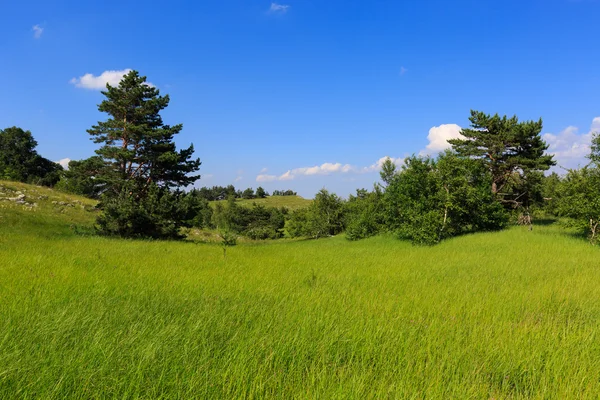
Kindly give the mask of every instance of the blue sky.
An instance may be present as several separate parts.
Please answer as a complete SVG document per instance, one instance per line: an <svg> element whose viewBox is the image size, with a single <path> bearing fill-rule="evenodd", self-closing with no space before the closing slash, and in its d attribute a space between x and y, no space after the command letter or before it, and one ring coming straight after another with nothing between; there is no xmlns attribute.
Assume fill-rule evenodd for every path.
<svg viewBox="0 0 600 400"><path fill-rule="evenodd" d="M377 164L385 155L399 160L413 153L436 153L462 126L466 128L470 109L518 116L522 119L544 118L544 134L562 166L578 166L589 149L590 131L600 129L600 32L598 28L599 0L412 1L232 0L216 1L126 2L122 1L72 2L23 1L3 3L0 15L0 81L0 127L17 125L32 131L41 154L53 160L87 158L97 149L85 130L105 117L96 109L103 96L93 86L120 75L108 72L136 68L172 100L163 115L166 123L184 123L184 130L175 140L181 148L193 142L202 163L200 186L235 184L240 187L263 187L269 191L290 188L309 198L323 186L344 196L361 187L370 188L378 179Z"/></svg>

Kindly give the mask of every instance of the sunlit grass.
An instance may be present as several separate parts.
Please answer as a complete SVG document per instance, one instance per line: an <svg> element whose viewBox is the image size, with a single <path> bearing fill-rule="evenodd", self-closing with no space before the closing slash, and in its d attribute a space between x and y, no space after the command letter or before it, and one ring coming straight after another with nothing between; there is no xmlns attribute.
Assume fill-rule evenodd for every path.
<svg viewBox="0 0 600 400"><path fill-rule="evenodd" d="M7 206L0 209L0 231L0 398L266 398L595 398L600 391L600 284L598 249L552 225L535 227L533 233L519 227L497 233L471 235L449 240L435 247L415 247L386 236L351 243L341 237L312 241L287 241L239 245L228 250L226 260L219 245L172 242L132 241L80 236L69 226L68 217L82 224L93 222L93 212L71 208L63 212L52 208L30 211Z"/></svg>
<svg viewBox="0 0 600 400"><path fill-rule="evenodd" d="M252 206L255 202L255 204L262 205L268 207L274 207L278 208L285 207L290 210L294 210L302 208L308 207L313 200L303 198L299 196L269 196L265 198L249 199L237 199L236 202L241 205L246 206ZM225 204L227 200L222 200L211 202L211 204L214 205L219 202Z"/></svg>

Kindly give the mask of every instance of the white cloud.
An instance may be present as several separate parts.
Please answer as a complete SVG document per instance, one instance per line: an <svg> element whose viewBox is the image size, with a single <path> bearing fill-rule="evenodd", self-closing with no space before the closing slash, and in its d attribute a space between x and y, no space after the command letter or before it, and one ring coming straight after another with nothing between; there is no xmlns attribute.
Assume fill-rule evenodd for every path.
<svg viewBox="0 0 600 400"><path fill-rule="evenodd" d="M237 176L234 180L233 182L236 183L242 180L244 178L241 176Z"/></svg>
<svg viewBox="0 0 600 400"><path fill-rule="evenodd" d="M270 6L269 11L272 13L280 13L282 14L287 12L290 7L289 5L284 5L273 2L272 2Z"/></svg>
<svg viewBox="0 0 600 400"><path fill-rule="evenodd" d="M88 73L78 78L71 78L70 83L75 85L76 87L94 90L100 90L105 89L107 83L113 86L118 86L124 75L125 75L131 71L131 69L125 69L123 70L107 70L98 76ZM148 86L154 87L153 83L147 82Z"/></svg>
<svg viewBox="0 0 600 400"><path fill-rule="evenodd" d="M593 119L590 129L587 133L580 134L578 128L574 126L570 126L566 128L558 134L548 133L544 134L543 138L549 146L548 152L554 155L557 162L560 166L567 168L573 168L578 166L587 164L586 156L589 155L591 148L591 140L594 132L600 132L600 116Z"/></svg>
<svg viewBox="0 0 600 400"><path fill-rule="evenodd" d="M41 38L42 34L43 34L44 28L43 28L37 24L32 27L33 34L35 39L37 39Z"/></svg>
<svg viewBox="0 0 600 400"><path fill-rule="evenodd" d="M451 146L447 141L450 139L464 138L460 133L462 129L459 125L453 124L442 124L442 125L433 127L429 130L428 139L429 142L425 149L420 152L420 155L433 155L451 147Z"/></svg>
<svg viewBox="0 0 600 400"><path fill-rule="evenodd" d="M256 177L256 181L259 182L270 182L275 181L279 178L278 177L274 175L261 174Z"/></svg>
<svg viewBox="0 0 600 400"><path fill-rule="evenodd" d="M68 169L69 162L72 160L68 158L64 158L55 162L59 164L65 169Z"/></svg>
<svg viewBox="0 0 600 400"><path fill-rule="evenodd" d="M389 158L395 165L399 167L403 164L405 159L403 158L397 158L386 156L381 158L377 161L377 162L368 167L364 167L362 171L365 172L375 172L380 171L382 167L384 162Z"/></svg>
<svg viewBox="0 0 600 400"><path fill-rule="evenodd" d="M326 163L310 167L302 167L289 170L280 175L259 174L256 178L256 182L263 182L282 181L293 180L299 177L306 176L341 174L359 174L379 171L384 161L389 158L397 165L401 165L404 159L388 157L387 156L381 158L371 165L366 167L357 167L349 164L333 163Z"/></svg>

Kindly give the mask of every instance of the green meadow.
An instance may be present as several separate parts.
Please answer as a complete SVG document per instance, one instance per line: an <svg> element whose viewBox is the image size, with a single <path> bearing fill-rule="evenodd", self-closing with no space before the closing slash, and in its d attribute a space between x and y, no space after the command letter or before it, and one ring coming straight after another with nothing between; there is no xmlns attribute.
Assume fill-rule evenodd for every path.
<svg viewBox="0 0 600 400"><path fill-rule="evenodd" d="M480 233L447 240L434 247L418 247L386 235L351 243L342 236L319 240L247 242L228 249L226 259L219 244L111 239L91 235L95 213L92 201L26 185L0 182L0 249L0 398L88 399L101 398L340 398L497 398L597 398L600 392L600 275L597 248L551 221L543 221L532 230L516 227L497 233ZM22 191L37 204L36 208L6 200L8 189Z"/></svg>
<svg viewBox="0 0 600 400"><path fill-rule="evenodd" d="M311 204L311 200L302 198L303 197L295 195L293 196L269 196L265 198L245 199L236 199L236 201L239 205L251 207L254 204L261 205L267 207L274 207L279 208L283 207L287 208L291 211L306 207ZM213 206L219 203L226 204L226 200L219 200L211 202Z"/></svg>

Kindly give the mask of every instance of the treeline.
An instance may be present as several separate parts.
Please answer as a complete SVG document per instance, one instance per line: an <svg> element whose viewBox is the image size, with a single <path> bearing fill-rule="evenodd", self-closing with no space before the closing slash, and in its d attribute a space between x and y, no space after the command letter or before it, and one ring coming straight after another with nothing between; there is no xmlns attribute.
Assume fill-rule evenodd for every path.
<svg viewBox="0 0 600 400"><path fill-rule="evenodd" d="M244 190L237 190L234 185L229 185L227 186L220 186L204 187L193 190L197 191L199 196L209 201L225 200L231 197L238 199L255 199L266 198L270 194L261 187L257 187L256 191L252 188L248 188ZM291 190L274 190L272 196L294 196L298 194Z"/></svg>
<svg viewBox="0 0 600 400"><path fill-rule="evenodd" d="M345 200L323 188L308 207L294 211L254 204L241 206L235 199L258 199L270 196L263 188L239 190L232 185L183 190L199 179L200 159L193 159L194 146L177 151L173 138L182 130L182 125L165 125L159 113L169 105L169 95L161 96L158 89L146 84L146 78L131 70L116 87L108 85L98 109L109 117L87 130L93 141L99 145L95 156L85 160L70 162L68 171L37 154L31 133L14 127L0 131L0 178L49 185L58 189L99 199L98 233L126 237L180 238L185 227L219 230L224 238L242 234L254 239L274 239L285 237L320 238L344 233L349 240L357 240L386 232L417 244L433 245L447 238L469 233L502 229L512 223L532 225L532 218L541 215L564 218L583 232L595 243L600 233L600 138L594 135L589 166L569 171L563 176L544 173L556 164L541 136L542 121L529 121L472 111L470 117L471 127L461 131L462 138L450 140L451 149L435 157L411 156L399 168L389 159L382 165L380 184L375 184L372 190L361 189ZM273 196L296 195L292 190L275 190Z"/></svg>

